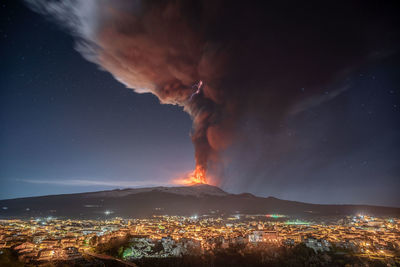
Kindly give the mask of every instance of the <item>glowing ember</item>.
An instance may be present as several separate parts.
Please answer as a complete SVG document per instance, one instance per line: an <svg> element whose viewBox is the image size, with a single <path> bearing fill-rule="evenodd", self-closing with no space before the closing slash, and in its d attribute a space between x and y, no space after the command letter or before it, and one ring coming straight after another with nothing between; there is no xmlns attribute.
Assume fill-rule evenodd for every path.
<svg viewBox="0 0 400 267"><path fill-rule="evenodd" d="M180 178L173 180L173 183L177 184L188 185L203 184L207 184L207 180L206 178L205 171L202 167L198 166L197 166L195 170L185 178Z"/></svg>

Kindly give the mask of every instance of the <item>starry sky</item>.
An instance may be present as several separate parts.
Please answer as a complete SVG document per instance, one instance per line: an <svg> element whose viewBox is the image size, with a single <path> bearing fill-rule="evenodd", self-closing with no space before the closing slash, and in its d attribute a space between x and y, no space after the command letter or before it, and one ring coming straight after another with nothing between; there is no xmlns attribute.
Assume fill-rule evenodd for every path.
<svg viewBox="0 0 400 267"><path fill-rule="evenodd" d="M195 168L194 149L190 137L192 120L182 107L174 105L162 105L157 97L151 94L138 94L119 82L108 72L101 70L99 66L86 60L74 48L74 39L64 29L29 9L24 3L17 1L1 2L0 43L0 199L142 186L169 185L172 179ZM233 193L248 192L261 196L274 196L280 198L315 203L346 203L400 206L400 94L399 55L395 53L364 65L343 77L343 90L332 90L328 86L319 92L324 101L285 117L274 131L266 131L259 121L248 115L240 116L241 138L221 152L226 160L223 167L224 179L219 183L222 188ZM307 94L308 87L296 86L299 94Z"/></svg>

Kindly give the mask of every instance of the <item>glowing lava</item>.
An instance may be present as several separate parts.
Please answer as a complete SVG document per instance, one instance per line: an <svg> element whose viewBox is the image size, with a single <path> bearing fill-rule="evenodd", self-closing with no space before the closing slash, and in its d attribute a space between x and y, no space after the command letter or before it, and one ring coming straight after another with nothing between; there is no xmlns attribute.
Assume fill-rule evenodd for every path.
<svg viewBox="0 0 400 267"><path fill-rule="evenodd" d="M180 178L173 180L173 183L177 184L186 185L205 184L207 184L207 181L205 171L202 167L198 166L196 166L196 169L186 177L184 178Z"/></svg>

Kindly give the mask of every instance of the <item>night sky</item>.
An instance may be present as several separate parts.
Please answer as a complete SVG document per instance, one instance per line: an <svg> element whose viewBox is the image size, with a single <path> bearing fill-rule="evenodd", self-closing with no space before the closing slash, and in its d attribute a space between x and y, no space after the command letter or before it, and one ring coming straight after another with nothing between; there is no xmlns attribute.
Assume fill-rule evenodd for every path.
<svg viewBox="0 0 400 267"><path fill-rule="evenodd" d="M75 49L76 42L66 29L28 8L25 3L17 1L3 1L1 5L0 23L0 93L0 199L142 186L171 185L171 180L195 168L194 150L191 138L192 120L180 105L160 104L159 98L152 94L137 94L94 63L88 61ZM316 203L376 204L400 207L400 58L396 49L387 49L379 59L361 63L340 77L340 81L325 84L316 90L295 82L300 78L294 78L291 87L296 96L285 113L270 120L261 120L253 113L268 112L261 109L235 113L235 126L226 127L238 133L230 143L217 151L220 158L218 173L221 177L217 182L223 189L233 193L248 192L261 196L273 196L285 199ZM298 101L312 89L312 106L306 100ZM242 81L241 85L247 85L246 74L235 79ZM396 44L398 32L392 32L392 43ZM285 98L285 92L277 90L282 95L278 99ZM255 78L251 86L260 82Z"/></svg>

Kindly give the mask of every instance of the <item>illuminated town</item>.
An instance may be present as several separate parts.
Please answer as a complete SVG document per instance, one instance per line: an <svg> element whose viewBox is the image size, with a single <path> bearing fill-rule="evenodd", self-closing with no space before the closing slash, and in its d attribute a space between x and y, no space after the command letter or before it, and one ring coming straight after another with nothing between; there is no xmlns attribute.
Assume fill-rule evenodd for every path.
<svg viewBox="0 0 400 267"><path fill-rule="evenodd" d="M147 258L158 258L179 257L189 254L200 255L218 249L226 249L232 246L238 245L247 250L270 250L276 247L292 247L301 243L317 253L329 252L334 249L350 252L357 257L378 260L394 266L400 263L400 219L390 218L381 218L361 215L338 218L329 217L306 221L294 219L286 216L277 214L259 215L245 215L237 214L232 216L216 217L195 215L191 217L171 216L156 216L146 219L129 219L115 218L107 220L63 220L49 217L26 220L0 220L0 251L10 250L17 254L20 262L27 264L45 263L51 261L78 261L87 257L116 259L128 263L136 259ZM129 240L129 245L121 247L117 255L105 255L99 252L99 248L116 243L120 240ZM109 215L111 211L105 211Z"/></svg>

